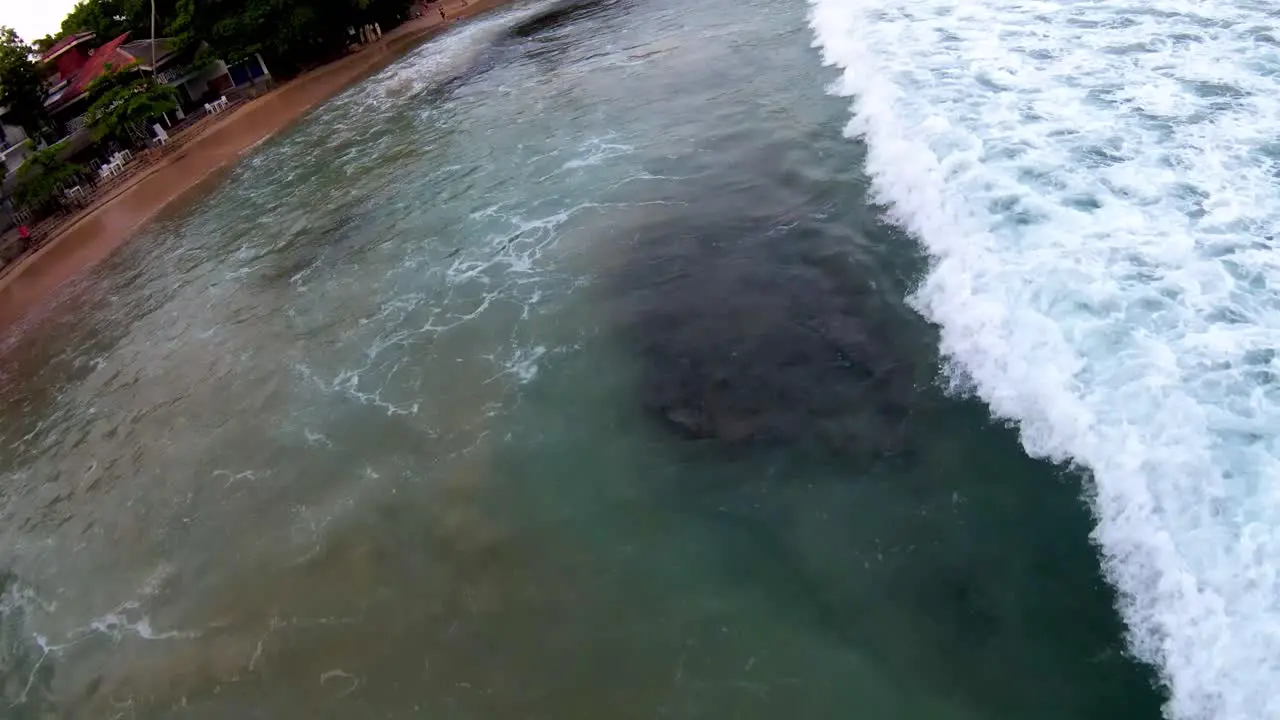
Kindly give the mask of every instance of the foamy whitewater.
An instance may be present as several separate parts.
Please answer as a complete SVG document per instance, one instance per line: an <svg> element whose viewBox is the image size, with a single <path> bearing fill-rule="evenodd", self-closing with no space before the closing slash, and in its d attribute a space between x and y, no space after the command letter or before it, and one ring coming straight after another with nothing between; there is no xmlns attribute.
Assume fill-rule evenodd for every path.
<svg viewBox="0 0 1280 720"><path fill-rule="evenodd" d="M844 70L832 91L855 99L848 134L868 144L867 168L891 218L922 241L934 262L915 297L916 307L939 325L955 388L976 390L997 416L1017 422L1029 453L1084 467L1095 481L1096 539L1110 578L1120 591L1133 652L1159 669L1171 693L1165 714L1177 720L1280 718L1280 534L1280 467L1274 430L1280 425L1276 348L1280 343L1280 269L1275 236L1279 215L1280 46L1274 5L1255 2L1082 3L813 0L810 20L825 61Z"/></svg>

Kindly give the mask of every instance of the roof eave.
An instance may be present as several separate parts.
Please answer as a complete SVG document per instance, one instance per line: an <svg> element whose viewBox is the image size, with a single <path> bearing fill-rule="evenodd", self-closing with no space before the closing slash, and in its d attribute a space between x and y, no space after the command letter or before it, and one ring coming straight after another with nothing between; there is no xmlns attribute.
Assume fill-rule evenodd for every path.
<svg viewBox="0 0 1280 720"><path fill-rule="evenodd" d="M64 54L71 49L76 47L88 40L96 37L96 33L86 32L77 35L74 40L50 55L42 56L41 63L47 63Z"/></svg>

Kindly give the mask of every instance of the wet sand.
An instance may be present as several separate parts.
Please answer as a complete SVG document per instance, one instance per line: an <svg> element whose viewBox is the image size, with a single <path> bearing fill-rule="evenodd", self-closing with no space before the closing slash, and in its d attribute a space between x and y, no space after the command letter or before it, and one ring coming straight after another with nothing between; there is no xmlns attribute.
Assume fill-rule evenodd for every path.
<svg viewBox="0 0 1280 720"><path fill-rule="evenodd" d="M129 187L60 231L52 240L0 278L0 328L14 323L58 288L109 256L122 242L175 201L197 197L248 150L300 119L303 115L347 87L390 64L445 26L433 6L421 18L413 19L384 35L383 39L351 55L300 76L204 130L201 135ZM444 4L451 20L469 17L505 4L507 0L475 0Z"/></svg>

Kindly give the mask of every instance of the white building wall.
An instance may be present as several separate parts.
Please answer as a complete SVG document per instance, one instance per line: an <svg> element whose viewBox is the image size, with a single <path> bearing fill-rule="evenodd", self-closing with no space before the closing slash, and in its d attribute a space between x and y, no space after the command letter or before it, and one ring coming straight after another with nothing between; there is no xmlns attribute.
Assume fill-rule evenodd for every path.
<svg viewBox="0 0 1280 720"><path fill-rule="evenodd" d="M9 146L15 145L28 137L25 131L19 126L0 123L0 131L5 141L4 145Z"/></svg>
<svg viewBox="0 0 1280 720"><path fill-rule="evenodd" d="M218 59L205 68L200 74L188 79L184 83L186 89L192 99L197 101L208 89L209 83L221 76L227 74L227 65L222 61Z"/></svg>
<svg viewBox="0 0 1280 720"><path fill-rule="evenodd" d="M0 147L0 151L3 155L3 163L6 168L6 174L15 172L22 163L31 153L30 143L23 143L28 138L22 127L0 123L0 132L3 136L5 142Z"/></svg>

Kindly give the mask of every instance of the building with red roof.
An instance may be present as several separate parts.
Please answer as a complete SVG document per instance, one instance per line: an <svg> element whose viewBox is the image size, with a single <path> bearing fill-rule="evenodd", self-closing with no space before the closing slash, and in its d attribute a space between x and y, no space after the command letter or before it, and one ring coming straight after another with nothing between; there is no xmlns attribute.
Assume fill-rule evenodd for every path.
<svg viewBox="0 0 1280 720"><path fill-rule="evenodd" d="M64 78L64 83L54 87L46 101L46 106L55 114L82 97L85 90L95 80L107 72L108 68L118 70L136 63L135 58L119 50L120 46L128 39L128 33L124 33L102 46L90 52L86 62L79 67L73 75Z"/></svg>
<svg viewBox="0 0 1280 720"><path fill-rule="evenodd" d="M201 46L180 47L173 38L144 39L128 42L129 33L125 33L98 47L94 47L96 38L93 32L83 32L63 37L41 56L41 62L54 70L47 85L46 110L67 137L75 136L85 145L89 141L79 133L85 126L85 113L89 105L88 90L97 79L110 72L130 68L174 89L177 94L180 110L176 115L181 118L184 112L198 111L202 105L215 101L231 90L271 81L261 57L255 55L230 66L220 60L196 62Z"/></svg>
<svg viewBox="0 0 1280 720"><path fill-rule="evenodd" d="M88 61L91 51L91 41L96 37L94 32L82 32L65 36L41 56L41 63L52 65L59 79L71 78Z"/></svg>

